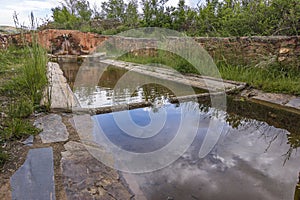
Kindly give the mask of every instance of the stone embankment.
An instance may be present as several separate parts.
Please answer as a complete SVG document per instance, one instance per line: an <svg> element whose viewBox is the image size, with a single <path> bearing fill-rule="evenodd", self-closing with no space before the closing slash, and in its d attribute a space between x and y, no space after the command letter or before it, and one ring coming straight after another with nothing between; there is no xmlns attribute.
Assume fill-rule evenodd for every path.
<svg viewBox="0 0 300 200"><path fill-rule="evenodd" d="M299 68L300 64L300 36L270 36L266 37L258 36L252 37L229 37L225 38L201 37L192 38L200 45L216 60L225 62L228 64L237 65L255 65L258 67L268 67L270 64L279 63L284 67L288 67ZM102 45L105 40L110 39L116 48L121 49L128 49L137 53L153 55L153 47L157 47L157 40L153 39L137 38L132 38L116 36L106 36L93 33L85 33L74 30L59 30L49 29L49 30L38 31L38 40L41 45L48 49L48 52L59 55L78 55L87 54L95 51L98 46ZM11 44L22 45L24 40L21 38L24 37L27 42L31 42L31 34L20 35L19 33L14 35L4 35L0 36L0 48L7 48L7 46ZM172 40L179 40L179 38L171 37Z"/></svg>

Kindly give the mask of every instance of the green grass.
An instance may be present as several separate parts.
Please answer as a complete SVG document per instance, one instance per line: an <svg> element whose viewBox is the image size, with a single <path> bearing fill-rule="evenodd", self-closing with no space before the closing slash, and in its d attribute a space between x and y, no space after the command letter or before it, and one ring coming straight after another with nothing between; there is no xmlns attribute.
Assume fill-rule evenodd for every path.
<svg viewBox="0 0 300 200"><path fill-rule="evenodd" d="M198 73L196 69L189 63L184 59L177 55L173 53L160 50L154 51L156 50L153 51L154 56L149 56L145 55L145 56L142 55L136 56L132 53L129 53L125 54L118 58L118 59L123 61L136 63L143 64L153 64L157 63L168 66L173 68L179 72L184 73Z"/></svg>
<svg viewBox="0 0 300 200"><path fill-rule="evenodd" d="M234 66L227 64L223 62L216 62L220 74L223 79L245 82L251 86L255 88L260 89L267 92L282 93L297 95L300 95L300 70L295 69L288 69L281 65L277 63L267 66L263 68L252 66ZM152 56L137 56L132 53L126 54L117 59L125 61L142 64L158 63L172 67L178 71L182 73L196 73L197 71L186 60L181 58L177 55L159 50L156 55Z"/></svg>
<svg viewBox="0 0 300 200"><path fill-rule="evenodd" d="M39 132L30 122L28 118L34 111L40 110L40 102L44 90L47 85L46 69L47 59L47 52L37 44L37 39L33 33L32 37L34 42L29 46L18 48L10 47L9 49L0 51L0 63L3 63L0 69L0 95L1 99L0 103L5 102L5 106L0 107L0 112L5 113L5 117L0 119L0 144L10 140L21 139L29 135L33 135ZM0 164L4 162L7 158L0 148Z"/></svg>
<svg viewBox="0 0 300 200"><path fill-rule="evenodd" d="M239 81L248 83L249 85L267 92L283 93L296 95L300 95L300 71L295 70L293 69L289 70L285 69L279 65L271 65L267 67L263 68L254 67L236 66L229 66L224 64L219 66L219 71L223 79Z"/></svg>

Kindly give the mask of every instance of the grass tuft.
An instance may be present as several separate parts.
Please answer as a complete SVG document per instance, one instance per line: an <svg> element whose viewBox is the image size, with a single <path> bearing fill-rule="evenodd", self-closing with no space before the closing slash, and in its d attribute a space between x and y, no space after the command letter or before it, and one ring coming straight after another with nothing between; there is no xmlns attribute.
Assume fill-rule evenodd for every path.
<svg viewBox="0 0 300 200"><path fill-rule="evenodd" d="M294 70L293 69L289 70L285 69L279 65L271 65L265 68L250 67L240 66L232 66L223 64L218 66L220 73L224 79L239 81L248 83L250 85L258 89L268 92L281 93L297 95L300 95L300 71Z"/></svg>
<svg viewBox="0 0 300 200"><path fill-rule="evenodd" d="M1 88L0 93L1 100L5 105L0 108L0 112L6 116L0 119L0 144L6 141L14 139L21 139L29 135L36 135L39 131L29 122L28 117L35 111L41 110L40 107L40 101L42 97L44 89L47 85L46 66L48 60L46 51L42 47L38 45L35 33L32 33L32 42L30 45L20 48L11 47L5 51L0 51L0 61L4 63L0 70L0 84ZM0 165L9 158L0 149Z"/></svg>

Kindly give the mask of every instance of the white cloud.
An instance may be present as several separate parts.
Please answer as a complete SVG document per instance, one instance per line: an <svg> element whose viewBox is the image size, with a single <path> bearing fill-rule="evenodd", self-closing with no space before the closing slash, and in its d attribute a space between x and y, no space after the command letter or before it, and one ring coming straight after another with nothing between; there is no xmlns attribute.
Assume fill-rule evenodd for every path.
<svg viewBox="0 0 300 200"><path fill-rule="evenodd" d="M7 25L14 26L13 15L15 11L18 15L18 18L20 23L25 25L29 25L29 18L31 11L33 12L36 19L44 18L48 16L49 18L51 15L51 8L55 7L55 6L59 5L59 1L57 0L43 0L45 1L39 0L24 0L18 1L14 0L8 1L4 1L0 0L1 7L0 10L1 15L6 17L1 17L0 20L0 24L3 25Z"/></svg>

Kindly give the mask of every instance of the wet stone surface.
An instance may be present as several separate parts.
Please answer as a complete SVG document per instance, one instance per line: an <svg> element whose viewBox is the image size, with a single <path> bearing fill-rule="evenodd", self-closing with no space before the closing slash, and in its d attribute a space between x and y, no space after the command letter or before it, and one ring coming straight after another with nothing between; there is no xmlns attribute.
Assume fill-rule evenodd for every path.
<svg viewBox="0 0 300 200"><path fill-rule="evenodd" d="M261 102L266 102L270 104L282 106L284 108L290 108L298 110L300 110L300 97L295 96L286 94L268 93L258 90L254 89L252 90L246 90L241 93L241 96Z"/></svg>
<svg viewBox="0 0 300 200"><path fill-rule="evenodd" d="M60 116L56 114L52 114L45 116L36 120L34 124L37 128L41 129L43 131L38 135L40 136L43 143L50 143L67 141L68 139L69 134L67 130L65 125L63 124L61 116Z"/></svg>
<svg viewBox="0 0 300 200"><path fill-rule="evenodd" d="M286 105L287 106L295 108L300 109L300 97L296 98L295 98L289 101Z"/></svg>
<svg viewBox="0 0 300 200"><path fill-rule="evenodd" d="M119 175L116 171L106 166L100 162L90 155L83 144L76 142L69 142L64 146L67 151L62 152L61 167L64 178L63 183L66 190L67 198L72 200L81 199L103 199L107 200L114 199L118 199L122 200L131 199L132 195L129 193L127 188L121 183Z"/></svg>
<svg viewBox="0 0 300 200"><path fill-rule="evenodd" d="M28 199L51 200L55 200L54 170L53 167L53 153L52 148L40 148L38 149L33 149L29 151L27 158L25 162L16 172L11 178L12 199Z"/></svg>

